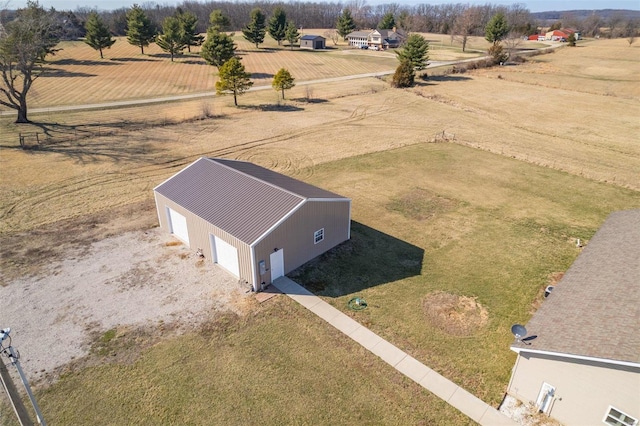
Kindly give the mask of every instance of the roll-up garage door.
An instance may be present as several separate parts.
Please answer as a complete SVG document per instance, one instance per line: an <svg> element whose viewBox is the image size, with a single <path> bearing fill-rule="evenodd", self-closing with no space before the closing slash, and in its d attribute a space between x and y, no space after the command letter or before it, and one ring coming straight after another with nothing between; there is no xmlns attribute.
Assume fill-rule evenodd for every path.
<svg viewBox="0 0 640 426"><path fill-rule="evenodd" d="M214 235L215 262L233 274L234 276L239 277L239 265L237 249L235 247L218 237Z"/></svg>
<svg viewBox="0 0 640 426"><path fill-rule="evenodd" d="M177 212L170 208L167 208L169 217L170 225L171 232L184 242L189 246L189 238L186 217Z"/></svg>

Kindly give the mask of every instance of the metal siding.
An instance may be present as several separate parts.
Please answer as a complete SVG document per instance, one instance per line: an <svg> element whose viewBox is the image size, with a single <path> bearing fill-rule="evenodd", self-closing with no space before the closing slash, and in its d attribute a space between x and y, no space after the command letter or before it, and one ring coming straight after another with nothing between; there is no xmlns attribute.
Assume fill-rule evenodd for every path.
<svg viewBox="0 0 640 426"><path fill-rule="evenodd" d="M270 254L277 248L284 248L284 269L286 274L344 241L348 240L350 227L349 214L350 203L348 199L341 201L309 201L302 206L287 220L275 229L256 245L255 269L259 260L263 260L267 263L268 273L259 278L263 281L268 281L270 274ZM320 243L314 245L313 236L314 232L321 228L325 228L325 239Z"/></svg>
<svg viewBox="0 0 640 426"><path fill-rule="evenodd" d="M239 279L253 285L250 249L249 245L230 234L209 223L196 215L186 210L181 206L161 194L156 193L156 201L158 212L163 212L169 207L183 214L187 220L187 225L189 233L190 245L193 250L201 249L206 259L213 262L213 255L210 242L210 234L220 237L233 246L237 248L240 274ZM165 214L159 214L160 223L160 227L167 232L170 232L168 221Z"/></svg>
<svg viewBox="0 0 640 426"><path fill-rule="evenodd" d="M541 357L519 355L513 370L513 376L507 392L523 402L535 402L544 381L556 388L556 398L549 414L554 418L567 425L600 424L610 404L639 420L640 416L640 369L631 367L619 367L579 361L563 360L557 357Z"/></svg>

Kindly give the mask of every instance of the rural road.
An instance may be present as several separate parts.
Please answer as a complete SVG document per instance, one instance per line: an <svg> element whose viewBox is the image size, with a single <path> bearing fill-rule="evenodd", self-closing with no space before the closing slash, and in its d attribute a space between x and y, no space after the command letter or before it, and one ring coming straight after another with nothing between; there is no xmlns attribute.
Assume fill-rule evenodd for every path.
<svg viewBox="0 0 640 426"><path fill-rule="evenodd" d="M203 92L143 99L135 99L102 103L75 105L35 108L29 110L30 113L42 113L87 110L125 107L188 100L210 97L217 95L215 91ZM389 70L380 72L360 74L314 80L295 82L300 86L305 85L343 81L373 77L378 77L393 74L396 70ZM480 60L485 58L471 58L469 59L454 61L430 61L428 68L433 68ZM271 85L250 87L249 91L272 90ZM0 111L0 116L11 115L16 114L15 110Z"/></svg>

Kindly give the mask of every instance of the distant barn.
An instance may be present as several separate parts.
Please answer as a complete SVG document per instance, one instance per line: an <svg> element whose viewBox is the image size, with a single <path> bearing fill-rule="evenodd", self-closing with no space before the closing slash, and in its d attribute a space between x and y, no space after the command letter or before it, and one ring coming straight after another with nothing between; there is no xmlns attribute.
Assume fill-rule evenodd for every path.
<svg viewBox="0 0 640 426"><path fill-rule="evenodd" d="M324 37L315 35L306 35L301 37L300 42L300 48L303 49L312 49L310 50L325 49L326 47L326 40Z"/></svg>
<svg viewBox="0 0 640 426"><path fill-rule="evenodd" d="M248 162L214 158L201 158L153 189L161 228L173 234L191 248L202 252L205 257L220 265L238 279L251 285L255 291L350 238L350 199Z"/></svg>

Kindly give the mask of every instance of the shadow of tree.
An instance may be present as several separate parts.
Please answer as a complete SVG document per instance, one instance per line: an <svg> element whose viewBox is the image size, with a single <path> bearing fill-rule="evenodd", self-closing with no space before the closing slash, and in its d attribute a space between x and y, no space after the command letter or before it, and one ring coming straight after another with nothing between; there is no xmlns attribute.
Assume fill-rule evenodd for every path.
<svg viewBox="0 0 640 426"><path fill-rule="evenodd" d="M290 112L302 111L305 109L303 108L292 105L286 104L261 104L259 105L239 105L238 108L241 109L252 110L265 111L269 111Z"/></svg>
<svg viewBox="0 0 640 426"><path fill-rule="evenodd" d="M155 60L156 59L148 58L112 58L109 60L117 62L154 62Z"/></svg>
<svg viewBox="0 0 640 426"><path fill-rule="evenodd" d="M288 274L294 280L316 294L331 297L337 297L353 294L365 289L414 276L421 275L424 252L423 249L367 226L358 222L351 221L351 239L343 243Z"/></svg>
<svg viewBox="0 0 640 426"><path fill-rule="evenodd" d="M292 101L313 104L315 104L326 103L330 101L326 99L314 98L308 98L303 97L299 98L295 98L291 99Z"/></svg>
<svg viewBox="0 0 640 426"><path fill-rule="evenodd" d="M152 140L137 135L135 140L130 137L129 131L149 125L145 123L136 123L124 121L113 121L115 122L72 125L53 123L31 123L32 130L41 134L39 143L27 145L23 148L19 146L8 146L4 148L22 149L30 155L40 155L50 153L57 153L73 159L79 163L95 163L105 161L119 162L123 161L146 162L153 161L154 155L162 151L161 147L163 140L156 137Z"/></svg>
<svg viewBox="0 0 640 426"><path fill-rule="evenodd" d="M78 77L95 77L98 75L89 73L75 72L61 69L51 68L46 68L44 73L40 76L44 78L59 77L63 78Z"/></svg>
<svg viewBox="0 0 640 426"><path fill-rule="evenodd" d="M110 60L80 60L69 58L65 59L61 59L51 63L53 65L68 65L91 66L99 66L103 65L106 66L121 65Z"/></svg>
<svg viewBox="0 0 640 426"><path fill-rule="evenodd" d="M273 78L274 76L274 74L266 73L252 73L251 76L252 79L266 79Z"/></svg>
<svg viewBox="0 0 640 426"><path fill-rule="evenodd" d="M434 75L429 77L425 80L421 79L415 81L420 81L425 83L434 82L444 82L467 81L473 79L470 77L459 75Z"/></svg>

